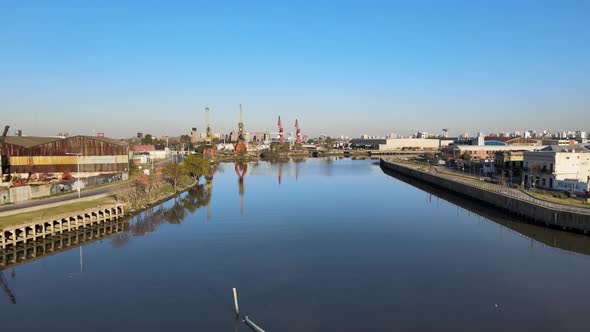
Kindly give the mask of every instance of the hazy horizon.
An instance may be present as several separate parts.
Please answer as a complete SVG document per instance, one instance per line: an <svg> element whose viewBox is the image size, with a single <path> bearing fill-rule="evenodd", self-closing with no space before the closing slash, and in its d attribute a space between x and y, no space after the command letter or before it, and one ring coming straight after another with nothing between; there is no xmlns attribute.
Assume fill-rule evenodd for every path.
<svg viewBox="0 0 590 332"><path fill-rule="evenodd" d="M590 130L590 25L590 2L578 1L446 1L418 1L409 3L384 1L301 2L284 4L270 1L242 2L205 2L31 1L0 2L0 102L4 123L29 135L88 134L102 132L111 137L129 137L138 132L172 136L190 132L190 127L205 128L204 106L211 107L213 132L228 132L237 128L240 102L244 107L244 120L247 131L274 131L280 114L286 131L292 131L296 117L306 135L358 136L366 134L383 136L393 132L404 135L421 130L436 134L449 127L452 134L533 129L540 130Z"/></svg>

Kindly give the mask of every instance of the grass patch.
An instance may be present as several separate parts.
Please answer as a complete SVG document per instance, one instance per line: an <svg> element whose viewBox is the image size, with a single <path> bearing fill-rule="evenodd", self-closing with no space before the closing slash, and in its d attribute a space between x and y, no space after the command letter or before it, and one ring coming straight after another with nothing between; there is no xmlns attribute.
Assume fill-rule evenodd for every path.
<svg viewBox="0 0 590 332"><path fill-rule="evenodd" d="M67 213L81 211L95 207L99 205L103 206L115 203L115 199L108 197L85 202L75 202L65 203L62 205L46 209L23 213L2 217L0 217L0 228L8 226L12 226L31 222Z"/></svg>
<svg viewBox="0 0 590 332"><path fill-rule="evenodd" d="M560 204L573 206L585 208L590 208L590 204L582 202L582 201L576 199L570 198L563 198L555 197L551 194L541 193L531 191L527 191L526 193L536 198L547 201Z"/></svg>

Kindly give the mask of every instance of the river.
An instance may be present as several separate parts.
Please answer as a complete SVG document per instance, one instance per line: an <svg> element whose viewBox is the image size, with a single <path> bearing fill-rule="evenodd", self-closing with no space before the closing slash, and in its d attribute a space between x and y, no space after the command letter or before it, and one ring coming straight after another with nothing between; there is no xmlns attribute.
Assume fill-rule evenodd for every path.
<svg viewBox="0 0 590 332"><path fill-rule="evenodd" d="M204 180L198 188L122 222L122 230L87 243L6 267L2 272L3 287L0 291L0 313L3 331L249 331L248 327L234 318L232 288L237 287L240 310L267 331L560 331L583 330L590 325L590 316L586 314L590 297L590 238L534 226L476 203L412 181L384 173L375 161L342 159L308 159L298 163L221 164L208 185Z"/></svg>

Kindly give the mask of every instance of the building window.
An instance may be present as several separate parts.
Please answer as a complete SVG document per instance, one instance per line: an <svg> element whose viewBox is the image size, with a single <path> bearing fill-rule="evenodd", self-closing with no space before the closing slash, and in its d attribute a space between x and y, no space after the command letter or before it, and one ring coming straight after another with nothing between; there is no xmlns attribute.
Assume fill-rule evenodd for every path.
<svg viewBox="0 0 590 332"><path fill-rule="evenodd" d="M542 185L543 187L546 186L546 180L544 177L542 180Z"/></svg>

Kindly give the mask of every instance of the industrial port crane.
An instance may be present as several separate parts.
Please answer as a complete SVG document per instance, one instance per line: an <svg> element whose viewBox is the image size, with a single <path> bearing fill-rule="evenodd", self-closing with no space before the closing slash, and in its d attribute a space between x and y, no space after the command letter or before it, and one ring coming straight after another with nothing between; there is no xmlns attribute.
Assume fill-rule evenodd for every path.
<svg viewBox="0 0 590 332"><path fill-rule="evenodd" d="M212 136L210 124L210 113L209 107L205 107L206 119L206 132L205 143L205 147L203 151L203 156L208 159L213 159L215 156L215 150L212 144Z"/></svg>
<svg viewBox="0 0 590 332"><path fill-rule="evenodd" d="M284 142L283 128L282 125L281 118L280 115L278 119L279 135L279 142L282 143Z"/></svg>
<svg viewBox="0 0 590 332"><path fill-rule="evenodd" d="M246 153L247 151L247 146L244 137L244 132L243 113L242 104L239 105L240 111L238 127L238 138L237 142L235 146L235 154Z"/></svg>
<svg viewBox="0 0 590 332"><path fill-rule="evenodd" d="M298 119L297 118L295 123L296 133L296 144L300 145L301 143L302 145L301 135L301 131L298 123Z"/></svg>

